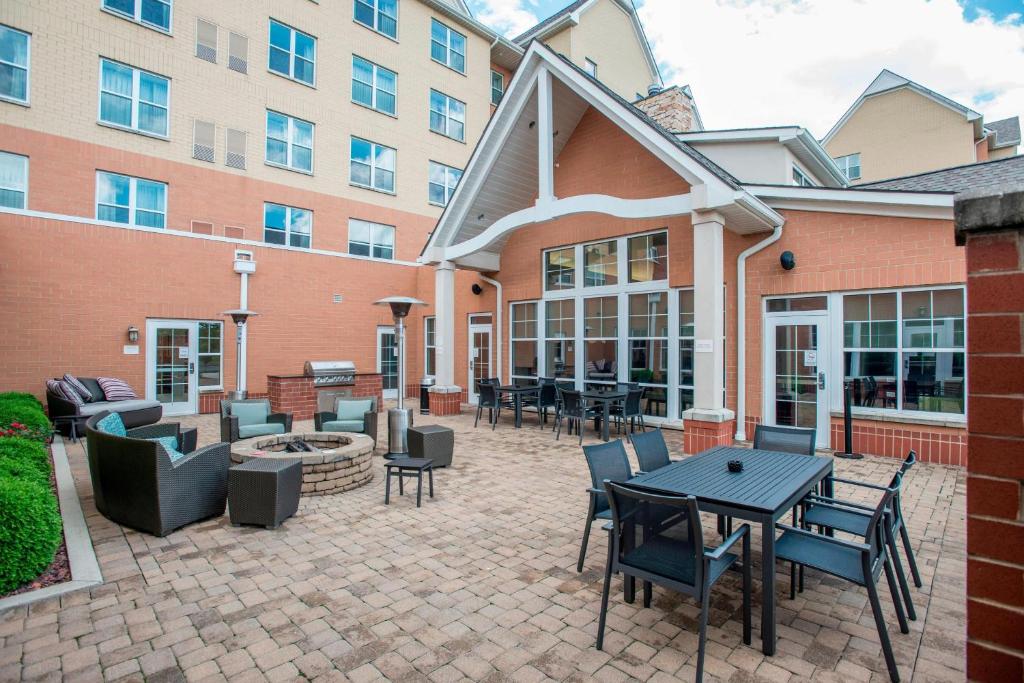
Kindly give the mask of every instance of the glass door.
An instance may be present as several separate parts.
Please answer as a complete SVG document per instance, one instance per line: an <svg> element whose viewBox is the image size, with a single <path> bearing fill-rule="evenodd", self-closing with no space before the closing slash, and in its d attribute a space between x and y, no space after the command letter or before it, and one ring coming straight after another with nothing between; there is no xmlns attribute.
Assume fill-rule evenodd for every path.
<svg viewBox="0 0 1024 683"><path fill-rule="evenodd" d="M768 353L765 384L767 396L766 424L773 425L815 428L818 447L827 447L829 442L829 418L826 387L827 352L826 329L827 316L806 316L769 316L767 320L767 333Z"/></svg>
<svg viewBox="0 0 1024 683"><path fill-rule="evenodd" d="M198 410L196 365L197 359L197 323L191 321L147 320L147 398L163 403L163 415L195 414Z"/></svg>
<svg viewBox="0 0 1024 683"><path fill-rule="evenodd" d="M398 382L398 369L397 338L393 327L378 327L377 336L378 340L377 347L377 371L382 376L383 398L397 398Z"/></svg>
<svg viewBox="0 0 1024 683"><path fill-rule="evenodd" d="M491 342L492 326L488 324L469 324L469 362L468 377L470 378L468 392L468 402L475 402L477 398L479 381L496 375L492 371L492 363Z"/></svg>

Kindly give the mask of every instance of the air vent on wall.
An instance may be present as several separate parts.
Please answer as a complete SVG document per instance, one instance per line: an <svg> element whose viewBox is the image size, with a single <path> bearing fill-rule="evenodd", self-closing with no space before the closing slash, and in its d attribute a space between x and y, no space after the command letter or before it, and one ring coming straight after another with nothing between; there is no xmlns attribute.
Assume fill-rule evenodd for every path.
<svg viewBox="0 0 1024 683"><path fill-rule="evenodd" d="M343 302L343 295L341 294L336 293L332 295L332 299L333 303L337 304Z"/></svg>
<svg viewBox="0 0 1024 683"><path fill-rule="evenodd" d="M228 68L235 71L243 74L247 74L247 51L248 39L244 36L232 32L229 35L229 51Z"/></svg>
<svg viewBox="0 0 1024 683"><path fill-rule="evenodd" d="M231 226L224 226L224 236L229 238L236 239L244 239L244 228Z"/></svg>
<svg viewBox="0 0 1024 683"><path fill-rule="evenodd" d="M225 132L225 165L234 168L244 170L246 167L246 132L228 128Z"/></svg>
<svg viewBox="0 0 1024 683"><path fill-rule="evenodd" d="M211 235L213 234L213 224L210 222L192 220L191 223L191 231L198 234Z"/></svg>
<svg viewBox="0 0 1024 683"><path fill-rule="evenodd" d="M217 63L217 48L218 28L216 24L197 18L196 43L196 57L212 63Z"/></svg>
<svg viewBox="0 0 1024 683"><path fill-rule="evenodd" d="M215 161L215 133L216 127L214 123L205 121L195 120L194 129L193 158L212 163Z"/></svg>

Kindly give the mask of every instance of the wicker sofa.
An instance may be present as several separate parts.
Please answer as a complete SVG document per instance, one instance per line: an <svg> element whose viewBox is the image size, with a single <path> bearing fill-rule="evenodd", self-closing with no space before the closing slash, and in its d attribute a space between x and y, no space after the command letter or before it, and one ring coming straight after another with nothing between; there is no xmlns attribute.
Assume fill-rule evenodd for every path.
<svg viewBox="0 0 1024 683"><path fill-rule="evenodd" d="M207 518L221 516L225 511L227 492L227 476L230 463L230 446L223 442L196 449L196 430L180 430L177 424L167 423L131 429L122 437L99 429L96 424L109 415L109 411L102 411L86 421L87 455L96 506L100 513L114 522L158 536L163 536L187 524ZM161 444L150 439L169 436L178 438L179 451L184 455L174 460Z"/></svg>
<svg viewBox="0 0 1024 683"><path fill-rule="evenodd" d="M47 389L46 394L48 413L51 418L60 417L77 417L81 420L74 420L79 426L79 434L83 433L80 426L90 417L104 411L118 412L127 428L132 428L155 424L162 418L163 405L157 401L138 399L115 401L107 401L95 378L78 378L89 390L93 400L79 406L69 401ZM59 427L66 436L70 425L61 421Z"/></svg>

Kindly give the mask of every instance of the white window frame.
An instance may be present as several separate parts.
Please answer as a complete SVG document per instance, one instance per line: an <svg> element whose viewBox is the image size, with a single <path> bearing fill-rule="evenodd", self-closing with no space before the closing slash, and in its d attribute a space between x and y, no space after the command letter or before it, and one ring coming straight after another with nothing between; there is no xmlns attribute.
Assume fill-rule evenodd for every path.
<svg viewBox="0 0 1024 683"><path fill-rule="evenodd" d="M463 174L463 170L432 160L428 162L428 203L432 205L442 207L447 206ZM430 187L439 185L431 180L432 174L435 167L439 167L444 174L445 183L442 188L444 199L442 203L435 202L431 198ZM457 174L457 176L452 184L452 177Z"/></svg>
<svg viewBox="0 0 1024 683"><path fill-rule="evenodd" d="M799 187L814 187L816 186L811 177L798 166L794 164L792 167L792 180L795 185Z"/></svg>
<svg viewBox="0 0 1024 683"><path fill-rule="evenodd" d="M296 207L275 202L264 201L264 217L260 239L262 243L274 246L308 250L313 248L314 214L314 210L301 207ZM279 244L266 241L267 221L267 208L270 206L276 206L286 209L285 215L284 244ZM291 228L292 224L293 210L306 211L310 216L310 229L308 235L309 243L308 247L293 245L291 243L291 239L293 232ZM296 232L297 236L305 234Z"/></svg>
<svg viewBox="0 0 1024 683"><path fill-rule="evenodd" d="M99 64L97 110L97 121L99 125L166 140L170 140L171 113L171 79L156 73L105 57L100 57ZM106 92L103 88L103 64L109 63L132 70L131 119L131 124L127 126L116 122L107 121L102 118L102 95ZM163 134L139 128L139 108L143 102L140 95L140 82L142 73L166 81L167 89L167 101L166 106L150 102L144 103L156 107L163 107L166 111L166 130ZM118 93L109 93L116 97L126 97Z"/></svg>
<svg viewBox="0 0 1024 683"><path fill-rule="evenodd" d="M583 306L582 315L583 327L581 337L581 349L583 368L583 376L582 380L584 388L589 384L613 385L618 381L619 371L619 360L622 355L619 348L623 340L619 333L619 322L621 318L618 313L618 308L620 304L620 296L609 294L597 296L581 296L578 305ZM615 368L616 376L610 379L591 379L587 377L587 346L589 342L607 342L614 341L616 351L613 359ZM602 307L602 314L598 318L601 322L614 318L616 333L615 337L602 334L588 335L586 320L588 319L586 311L587 302L591 300L604 300L609 299L614 300L615 312L614 316L605 315Z"/></svg>
<svg viewBox="0 0 1024 683"><path fill-rule="evenodd" d="M21 99L4 94L0 94L0 101L4 101L27 106L30 106L31 85L31 64L32 34L12 27L4 24L0 24L0 30L10 31L14 33L20 34L26 38L26 61L25 65L16 64L12 62L0 60L0 62L14 68L24 70L26 79L25 98Z"/></svg>
<svg viewBox="0 0 1024 683"><path fill-rule="evenodd" d="M851 181L860 179L862 175L862 168L861 164L860 153L858 152L836 157L834 161L850 182ZM850 170L853 166L859 170L856 176L850 176ZM856 156L856 165L852 164L851 161Z"/></svg>
<svg viewBox="0 0 1024 683"><path fill-rule="evenodd" d="M589 75L596 79L598 71L598 67L597 63L589 58L585 58L584 61L583 70Z"/></svg>
<svg viewBox="0 0 1024 683"><path fill-rule="evenodd" d="M361 137L352 135L350 139L349 172L349 184L353 186L393 195L397 193L397 149L383 145ZM370 161L369 165L370 169L370 184L364 184L354 181L352 173L352 164L356 163L352 157L351 146L353 140L358 140L367 143L371 146ZM377 154L376 152L377 148L388 149L394 152L395 167L391 169L381 169L392 173L394 187L390 190L377 187L376 182L377 171L378 167L376 163Z"/></svg>
<svg viewBox="0 0 1024 683"><path fill-rule="evenodd" d="M396 226L362 219L350 218L348 222L348 236L347 245L348 253L357 256L374 260L381 260L390 261L395 260L396 242ZM368 254L354 254L352 251L352 230L353 224L364 224L368 229L368 239L366 243ZM374 255L374 250L378 248L383 248L387 246L382 242L378 243L375 239L376 228L384 228L390 231L391 239L390 249L392 253L390 257ZM364 244L362 241L357 244Z"/></svg>
<svg viewBox="0 0 1024 683"><path fill-rule="evenodd" d="M224 329L223 321L202 320L197 323L196 350L196 384L198 392L209 392L222 391L224 387L224 348L225 344ZM201 382L199 359L203 357L210 357L217 356L219 364L219 375L220 383L216 385L202 385ZM202 325L218 326L220 333L220 351L216 353L210 352L200 352L199 347Z"/></svg>
<svg viewBox="0 0 1024 683"><path fill-rule="evenodd" d="M399 19L398 15L400 4L400 0L396 0L395 5L395 15L394 17L382 11L379 6L379 0L354 0L353 5L353 22L358 24L385 37L398 42L398 37ZM356 16L356 8L360 4L370 7L373 13L374 21L374 25L369 25L359 20ZM395 36L380 30L380 17L382 15L393 20L395 25Z"/></svg>
<svg viewBox="0 0 1024 683"><path fill-rule="evenodd" d="M352 54L351 101L355 104L365 107L386 115L397 118L397 72L357 55ZM356 59L370 65L372 83L367 83L357 79L355 67ZM369 86L371 94L371 102L368 104L355 99L354 88L356 82ZM394 92L389 92L385 89L378 86L378 76L381 71L386 72L392 76L394 81ZM378 106L378 96L380 92L391 95L395 104L392 112Z"/></svg>
<svg viewBox="0 0 1024 683"><path fill-rule="evenodd" d="M316 127L314 123L276 111L268 109L266 110L264 155L266 165L309 175L314 175L315 159L315 131ZM286 163L283 164L270 160L268 156L267 143L270 139L270 129L269 120L272 115L286 118L287 140L283 140L286 145ZM306 169L293 165L293 147L305 147L295 142L296 130L296 122L307 124L311 127L310 135L311 139L310 154L310 169ZM278 137L272 139L281 141Z"/></svg>
<svg viewBox="0 0 1024 683"><path fill-rule="evenodd" d="M437 357L436 332L436 316L426 316L423 318L424 342L424 375L428 377L435 377L436 373ZM434 372L431 372L429 357L429 353L432 348L434 351Z"/></svg>
<svg viewBox="0 0 1024 683"><path fill-rule="evenodd" d="M492 69L491 72L491 104L497 107L504 95L505 89L504 78L503 74ZM499 87L495 89L495 77L497 77Z"/></svg>
<svg viewBox="0 0 1024 683"><path fill-rule="evenodd" d="M319 46L317 37L271 17L268 23L268 55L267 68L268 72L280 76L309 87L316 88L317 78L317 59ZM270 39L272 27L275 23L289 30L288 74L276 70L271 67L271 59L272 49L282 49L272 45ZM296 34L300 34L311 39L313 43L313 56L312 60L313 74L312 83L295 77L296 41Z"/></svg>
<svg viewBox="0 0 1024 683"><path fill-rule="evenodd" d="M169 186L166 182L132 176L127 174L101 170L97 170L94 197L95 214L96 220L106 220L100 218L99 211L101 202L99 193L100 185L99 179L101 175L119 176L129 179L129 202L127 206L129 219L127 223L123 223L116 221L106 221L122 225L127 225L133 227L147 229L167 229L167 204L169 197ZM139 180L146 182L157 184L164 186L164 205L162 211L145 208L141 210L148 213L161 214L163 217L163 227L148 226L137 224L136 215L139 210L137 202L137 185ZM122 206L104 203L105 206L115 206L120 208Z"/></svg>
<svg viewBox="0 0 1024 683"><path fill-rule="evenodd" d="M134 14L128 14L114 7L109 7L106 0L101 0L101 9L105 12L140 25L165 34L172 35L173 23L173 15L174 11L173 0L152 0L168 7L168 25L166 28L162 26L146 21L142 18L142 8L143 0L133 0L134 6Z"/></svg>
<svg viewBox="0 0 1024 683"><path fill-rule="evenodd" d="M539 320L544 308L544 301L534 299L509 303L509 349L508 360L509 364L508 375L513 385L516 379L530 379L535 380L541 375L542 367L540 363L541 359L541 349L545 340L540 336L542 328ZM513 348L516 341L533 342L538 363L536 375L523 375L514 373L515 367L514 363L515 359ZM518 306L524 306L530 304L534 305L534 316L533 320L535 333L532 337L525 337L517 336L515 324L516 320L515 311Z"/></svg>
<svg viewBox="0 0 1024 683"><path fill-rule="evenodd" d="M431 60L444 66L458 73L466 75L466 68L468 45L467 37L463 34L435 18L431 18L430 53ZM445 32L445 42L442 46L444 50L445 57L443 61L434 56L433 44L442 45L433 39L433 29L435 24L441 27ZM463 63L463 67L461 70L452 64L452 53L461 55ZM453 47L453 36L461 37L462 41L463 49L461 53Z"/></svg>
<svg viewBox="0 0 1024 683"><path fill-rule="evenodd" d="M430 114L437 113L442 117L443 125L443 130L436 129L433 124L433 117L429 116L428 124L430 131L460 142L465 142L466 122L466 103L435 89L430 89ZM451 121L462 123L462 137L457 137L451 133ZM439 111L433 108L433 99L435 94L443 98L443 110ZM454 103L462 106L461 120L453 108Z"/></svg>
<svg viewBox="0 0 1024 683"><path fill-rule="evenodd" d="M693 328L691 333L686 335L682 333L683 322L682 318L683 312L682 304L684 292L693 294L694 287L684 287L676 290L677 304L675 310L675 335L671 335L674 326L670 323L670 335L678 337L678 347L676 352L678 363L676 374L676 390L678 406L676 413L681 419L684 408L681 396L682 391L687 390L691 392L691 398L695 401L695 366L694 371L693 384L683 384L682 377L682 354L685 346L683 342L690 342L689 347L690 354L694 357L692 363L696 364L695 335L695 314L696 302L694 302L694 310L688 314L694 317L689 326Z"/></svg>
<svg viewBox="0 0 1024 683"><path fill-rule="evenodd" d="M20 159L22 164L23 171L22 176L22 186L17 186L0 184L0 190L4 190L16 192L20 192L24 198L20 210L27 210L29 205L28 203L29 191L29 156L12 152L0 151L0 156L6 156ZM0 207L1 208L12 208L16 209L19 207Z"/></svg>

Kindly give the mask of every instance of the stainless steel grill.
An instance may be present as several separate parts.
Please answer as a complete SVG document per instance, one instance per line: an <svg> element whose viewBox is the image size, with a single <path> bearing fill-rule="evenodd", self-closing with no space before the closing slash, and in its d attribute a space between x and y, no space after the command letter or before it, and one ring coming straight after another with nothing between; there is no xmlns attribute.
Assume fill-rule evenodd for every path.
<svg viewBox="0 0 1024 683"><path fill-rule="evenodd" d="M306 361L304 365L304 375L313 377L314 386L351 385L355 383L356 366L353 361L342 360L340 361Z"/></svg>

